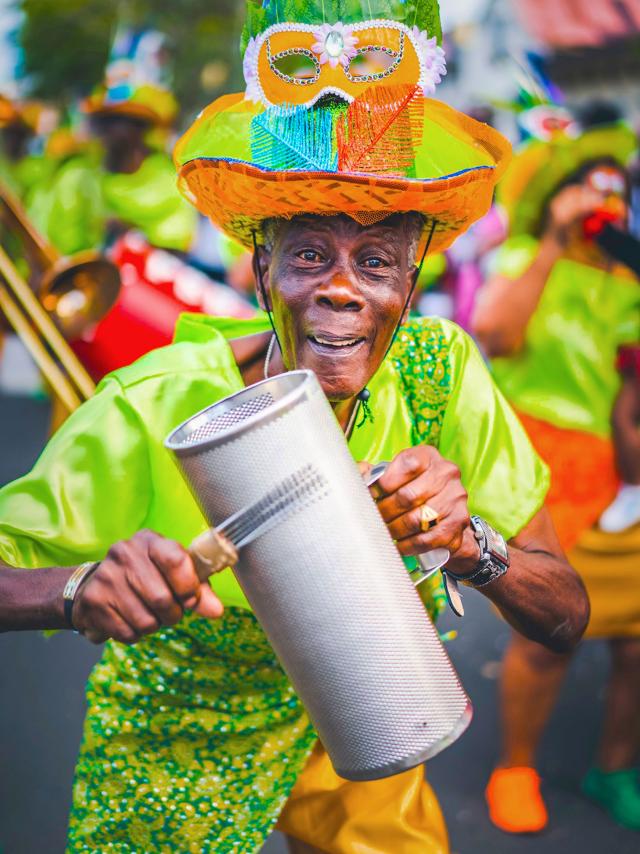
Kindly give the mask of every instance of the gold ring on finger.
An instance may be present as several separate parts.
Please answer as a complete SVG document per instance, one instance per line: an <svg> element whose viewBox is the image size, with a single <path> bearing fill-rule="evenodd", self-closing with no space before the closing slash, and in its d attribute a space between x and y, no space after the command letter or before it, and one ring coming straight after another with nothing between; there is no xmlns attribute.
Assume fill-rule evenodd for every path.
<svg viewBox="0 0 640 854"><path fill-rule="evenodd" d="M420 509L420 530L424 532L431 530L438 522L439 518L439 513L427 504L423 504Z"/></svg>

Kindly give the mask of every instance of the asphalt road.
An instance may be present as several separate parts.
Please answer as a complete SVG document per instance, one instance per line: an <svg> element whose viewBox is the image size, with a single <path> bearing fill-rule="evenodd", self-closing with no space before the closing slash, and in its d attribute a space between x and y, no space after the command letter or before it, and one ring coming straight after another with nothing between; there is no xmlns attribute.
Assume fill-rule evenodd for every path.
<svg viewBox="0 0 640 854"><path fill-rule="evenodd" d="M469 854L636 854L640 851L640 835L621 829L579 795L577 786L593 755L601 715L603 687L608 665L606 648L597 642L584 645L577 655L540 750L540 766L551 817L549 829L536 837L516 838L504 835L489 824L481 794L497 752L497 716L496 687L501 655L507 640L507 630L477 593L466 595L467 615L462 622L447 617L446 626L459 628L460 636L450 644L450 653L475 706L475 718L468 732L454 745L429 764L428 775L442 803L451 835L452 853ZM5 854L60 854L63 850L74 760L79 743L84 704L83 683L99 651L78 637L62 633L48 640L37 634L0 635L0 853ZM43 401L0 397L0 485L29 469L46 439L47 407ZM277 833L264 846L263 854L283 854L285 846Z"/></svg>

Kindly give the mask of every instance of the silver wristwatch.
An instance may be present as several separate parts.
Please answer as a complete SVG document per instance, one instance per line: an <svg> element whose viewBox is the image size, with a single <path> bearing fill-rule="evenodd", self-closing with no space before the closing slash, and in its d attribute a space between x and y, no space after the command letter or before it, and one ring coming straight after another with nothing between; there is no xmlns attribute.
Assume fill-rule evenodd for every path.
<svg viewBox="0 0 640 854"><path fill-rule="evenodd" d="M507 545L504 538L482 518L478 516L471 516L471 526L480 548L480 558L475 569L470 575L460 576L447 572L457 581L476 588L482 587L496 580L507 572L510 562Z"/></svg>

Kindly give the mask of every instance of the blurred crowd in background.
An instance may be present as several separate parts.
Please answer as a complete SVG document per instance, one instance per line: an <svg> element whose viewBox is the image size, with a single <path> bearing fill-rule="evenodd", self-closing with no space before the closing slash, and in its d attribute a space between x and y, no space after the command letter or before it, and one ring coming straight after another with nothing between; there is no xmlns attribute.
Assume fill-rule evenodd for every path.
<svg viewBox="0 0 640 854"><path fill-rule="evenodd" d="M490 213L444 253L426 259L412 311L452 318L477 338L504 393L519 412L533 442L553 471L558 535L580 571L607 565L608 578L592 580L591 597L608 603L618 567L640 554L640 287L640 163L637 152L640 123L640 2L633 0L443 0L442 9L448 72L437 96L509 135L518 154ZM104 0L0 0L0 284L0 393L51 394L53 430L105 374L170 341L176 320L182 311L251 318L257 309L250 255L198 214L178 192L170 151L179 133L207 103L225 92L243 89L237 51L242 9L232 0L139 0L118 4ZM599 764L583 785L624 826L640 829L640 790L633 769L637 741L630 731L640 708L640 623L637 592L629 594L627 614L609 609L591 635L611 639L615 666ZM566 665L520 638L509 651L503 678L513 707L505 710L505 766L532 770L536 745ZM493 821L512 832L541 829L547 821L534 778L504 781L495 773L486 794ZM26 309L19 282L25 283L55 328L43 333L36 309ZM584 464L577 476L575 460L556 453L570 446ZM71 381L55 372L72 364ZM56 329L69 346L55 344Z"/></svg>
<svg viewBox="0 0 640 854"><path fill-rule="evenodd" d="M178 311L193 310L220 315L249 316L256 306L249 255L199 217L178 194L170 153L179 133L210 100L239 86L242 74L236 48L241 24L241 7L228 0L189 0L175 5L156 0L130 0L124 3L35 0L1 0L0 5L0 180L21 204L27 223L63 257L90 250L108 251L118 267L124 287L110 313L76 295L58 306L78 354L94 379L170 339ZM447 70L440 97L506 133L516 145L530 138L549 140L555 126L554 110L561 113L559 131L569 119L584 123L640 123L640 35L640 9L635 1L600 0L587 9L569 0L548 4L517 0L453 0L443 5ZM499 206L445 255L428 258L414 310L451 317L468 329L475 298L509 229L503 206ZM0 373L0 383L12 389L39 386L9 336ZM16 241L16 222L4 216L8 254L29 255ZM19 359L23 371L9 370L12 358ZM629 181L638 174L629 158ZM96 311L104 314L96 327Z"/></svg>

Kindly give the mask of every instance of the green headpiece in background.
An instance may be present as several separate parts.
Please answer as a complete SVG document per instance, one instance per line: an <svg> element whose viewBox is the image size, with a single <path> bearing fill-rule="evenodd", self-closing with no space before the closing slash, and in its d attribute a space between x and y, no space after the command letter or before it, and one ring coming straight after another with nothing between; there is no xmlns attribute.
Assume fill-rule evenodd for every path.
<svg viewBox="0 0 640 854"><path fill-rule="evenodd" d="M243 52L250 38L257 36L271 26L286 22L308 24L340 23L349 24L378 19L389 20L426 31L430 37L436 36L439 44L442 39L442 33L438 0L355 0L247 0L246 20L242 38Z"/></svg>

